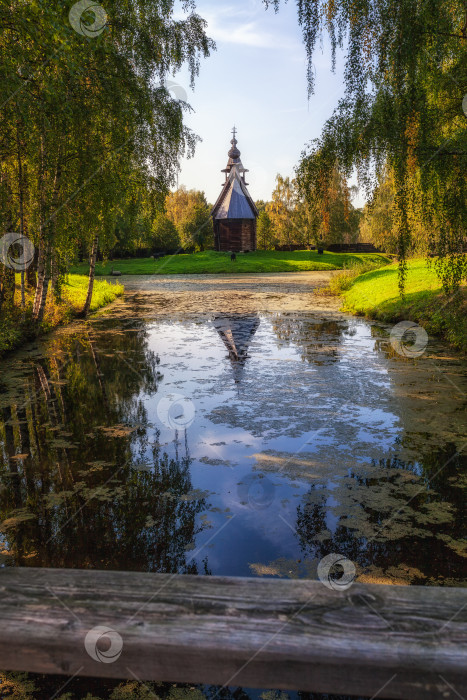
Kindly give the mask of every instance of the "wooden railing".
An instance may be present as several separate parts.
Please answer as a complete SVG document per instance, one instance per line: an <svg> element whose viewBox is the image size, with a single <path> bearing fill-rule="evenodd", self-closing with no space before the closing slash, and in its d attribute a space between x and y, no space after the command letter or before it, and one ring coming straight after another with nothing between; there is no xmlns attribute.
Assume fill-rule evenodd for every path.
<svg viewBox="0 0 467 700"><path fill-rule="evenodd" d="M354 584L344 592L337 592L316 581L206 577L102 571L5 568L0 571L0 669L56 674L197 683L276 689L288 689L416 700L467 698L467 589Z"/></svg>

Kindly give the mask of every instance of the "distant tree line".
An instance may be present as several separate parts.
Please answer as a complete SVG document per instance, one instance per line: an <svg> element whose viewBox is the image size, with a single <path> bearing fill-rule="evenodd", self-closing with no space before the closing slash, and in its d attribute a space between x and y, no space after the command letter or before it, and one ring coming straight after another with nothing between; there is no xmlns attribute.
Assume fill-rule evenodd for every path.
<svg viewBox="0 0 467 700"><path fill-rule="evenodd" d="M196 252L213 246L213 226L210 214L212 207L207 201L203 192L182 186L176 190L168 193L158 209L153 211L147 216L139 209L137 219L133 219L130 209L118 220L110 247L102 250L102 255L113 257L141 257L159 253Z"/></svg>
<svg viewBox="0 0 467 700"><path fill-rule="evenodd" d="M319 196L318 192L309 192L306 197L301 190L297 180L277 175L276 184L271 201L265 202L261 200L256 203L259 213L257 228L257 244L259 249L273 249L278 246L293 245L324 247L332 243L355 243L359 237L359 225L362 214L360 210L354 207L351 201L356 189L349 186L346 178L336 166L332 174L331 185L325 196Z"/></svg>
<svg viewBox="0 0 467 700"><path fill-rule="evenodd" d="M266 250L285 245L312 245L323 247L331 243L355 243L359 238L359 226L363 212L353 206L351 200L357 189L348 185L346 177L335 167L331 186L325 198L319 199L318 194L310 199L303 196L298 186L297 180L277 175L275 188L269 201L257 200L256 205L259 211L257 230L257 248ZM167 194L162 208L151 216L144 217L139 209L135 218L130 207L118 221L112 247L101 253L111 257L132 257L145 256L160 252L169 253L202 251L214 247L213 224L211 215L212 205L208 203L204 192L182 186Z"/></svg>

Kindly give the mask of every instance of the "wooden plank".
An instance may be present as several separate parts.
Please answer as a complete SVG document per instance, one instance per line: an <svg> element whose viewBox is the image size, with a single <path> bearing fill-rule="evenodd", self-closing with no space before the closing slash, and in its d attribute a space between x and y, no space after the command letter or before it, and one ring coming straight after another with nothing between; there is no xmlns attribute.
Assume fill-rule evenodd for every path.
<svg viewBox="0 0 467 700"><path fill-rule="evenodd" d="M467 589L353 584L346 592L331 591L317 581L180 576L121 572L8 568L0 570L0 665L1 669L56 674L182 682L351 694L412 700L466 697L467 690ZM113 630L114 646L108 652L103 637L96 647L93 630L100 625ZM123 648L113 661L99 661L97 654L118 652L120 638ZM87 635L97 661L84 649Z"/></svg>

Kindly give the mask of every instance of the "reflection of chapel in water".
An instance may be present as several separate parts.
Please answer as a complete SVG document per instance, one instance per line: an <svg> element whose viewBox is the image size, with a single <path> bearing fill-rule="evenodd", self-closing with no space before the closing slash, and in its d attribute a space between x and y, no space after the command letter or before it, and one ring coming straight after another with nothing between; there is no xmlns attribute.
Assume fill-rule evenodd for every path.
<svg viewBox="0 0 467 700"><path fill-rule="evenodd" d="M235 382L239 383L242 377L243 371L248 355L248 347L260 323L257 313L256 314L241 315L222 315L214 318L213 323L223 342L228 352L228 356L231 362Z"/></svg>

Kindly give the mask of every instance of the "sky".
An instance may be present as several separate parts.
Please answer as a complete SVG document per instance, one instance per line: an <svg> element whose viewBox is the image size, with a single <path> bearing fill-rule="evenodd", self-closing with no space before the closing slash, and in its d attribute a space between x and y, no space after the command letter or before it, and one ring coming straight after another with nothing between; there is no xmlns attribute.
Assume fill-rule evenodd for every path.
<svg viewBox="0 0 467 700"><path fill-rule="evenodd" d="M316 85L315 94L308 101L307 92L305 51L298 22L295 2L282 3L278 14L271 8L265 10L262 0L198 0L197 13L208 22L207 35L216 41L217 48L209 58L202 60L194 91L190 89L188 75L182 71L174 79L173 94L181 98L185 95L194 112L185 114L185 122L203 141L198 144L194 158L182 160L178 185L204 191L209 203L215 203L225 178L220 171L226 167L233 125L237 128L238 145L244 167L248 169L247 180L253 200L270 200L277 173L292 177L305 145L320 135L323 124L331 115L344 91L343 80L343 56L338 57L336 72L332 73L329 47L317 48L314 58Z"/></svg>

